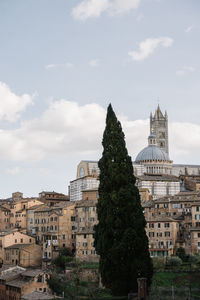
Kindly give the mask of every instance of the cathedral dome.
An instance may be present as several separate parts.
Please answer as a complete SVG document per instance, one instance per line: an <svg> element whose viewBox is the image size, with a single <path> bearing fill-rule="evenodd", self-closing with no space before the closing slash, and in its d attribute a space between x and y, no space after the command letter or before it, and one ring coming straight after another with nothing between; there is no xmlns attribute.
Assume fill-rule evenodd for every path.
<svg viewBox="0 0 200 300"><path fill-rule="evenodd" d="M168 161L170 160L168 154L163 150L157 146L155 145L149 145L149 146L144 148L137 156L135 162L150 161Z"/></svg>

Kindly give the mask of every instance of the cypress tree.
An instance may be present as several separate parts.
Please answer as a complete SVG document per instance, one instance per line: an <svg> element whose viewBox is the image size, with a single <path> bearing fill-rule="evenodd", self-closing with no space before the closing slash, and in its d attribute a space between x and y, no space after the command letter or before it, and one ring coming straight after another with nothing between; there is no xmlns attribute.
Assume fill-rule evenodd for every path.
<svg viewBox="0 0 200 300"><path fill-rule="evenodd" d="M99 202L98 200L97 213L99 222L95 227L95 247L97 252L100 256L99 268L103 285L111 290L114 295L126 295L130 292L137 292L137 277L146 277L149 286L153 272L152 264L148 248L148 240L145 229L146 223L140 201L139 191L135 184L136 180L133 174L133 168L131 158L128 154L121 125L116 116L110 103L107 110L106 127L103 136L103 154L98 164L100 169Z"/></svg>

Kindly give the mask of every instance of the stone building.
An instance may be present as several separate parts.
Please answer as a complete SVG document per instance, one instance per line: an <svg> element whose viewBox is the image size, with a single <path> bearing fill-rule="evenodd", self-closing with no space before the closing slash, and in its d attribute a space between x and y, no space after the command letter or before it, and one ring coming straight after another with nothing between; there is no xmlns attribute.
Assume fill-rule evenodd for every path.
<svg viewBox="0 0 200 300"><path fill-rule="evenodd" d="M162 247L167 245L166 244L162 237L165 237L165 233L162 232L162 234L157 236L158 228L162 228L155 225L148 225L157 222L157 218L164 219L168 218L172 223L177 225L170 225L169 229L170 233L168 234L171 239L170 250L171 251L165 252L165 255L173 254L174 255L179 247L184 247L186 254L193 255L200 252L200 196L199 192L193 192L180 192L179 194L172 196L166 196L162 198L142 203L144 211L145 218L147 222L147 233L149 237L149 245L155 245L155 241L159 242L163 242L162 245L157 243L156 248L158 250L151 250L151 254L157 257L160 250L160 256L162 252ZM164 249L167 251L167 247ZM167 244L169 247L169 243Z"/></svg>
<svg viewBox="0 0 200 300"><path fill-rule="evenodd" d="M175 244L178 237L179 228L179 224L178 221L172 218L165 216L155 216L149 221L147 221L147 228L146 228L148 239L149 237L149 248L151 256L168 256L173 255L175 251L174 250Z"/></svg>
<svg viewBox="0 0 200 300"><path fill-rule="evenodd" d="M34 291L44 292L44 293L49 291L49 288L47 284L47 280L49 276L46 272L41 270L42 269L31 269L27 270L23 268L17 266L15 267L8 268L1 272L0 277L0 300L20 300L22 296L30 293Z"/></svg>
<svg viewBox="0 0 200 300"><path fill-rule="evenodd" d="M165 152L165 153L169 154L168 135L168 116L166 110L164 116L162 112L161 111L159 106L159 104L155 113L153 117L151 112L150 117L150 129L155 135L159 148Z"/></svg>
<svg viewBox="0 0 200 300"><path fill-rule="evenodd" d="M61 202L64 202L69 201L69 197L67 195L60 193L55 192L41 191L43 192L39 193L39 200L44 203L50 206L55 206L53 205L57 204Z"/></svg>
<svg viewBox="0 0 200 300"><path fill-rule="evenodd" d="M3 263L4 263L6 259L5 256L5 250L6 248L15 244L35 244L35 238L23 233L16 231L4 231L0 232L0 262ZM15 264L18 264L18 260L17 263L15 260Z"/></svg>
<svg viewBox="0 0 200 300"><path fill-rule="evenodd" d="M10 265L18 265L22 267L37 267L41 265L42 261L42 250L40 245L34 244L15 244L4 248L6 249L5 250L5 264Z"/></svg>
<svg viewBox="0 0 200 300"><path fill-rule="evenodd" d="M36 209L34 213L34 223L35 235L38 242L42 247L43 251L43 256L42 254L43 259L49 261L53 258L58 254L58 250L62 248L69 248L73 250L75 247L75 235L72 233L75 228L75 222L74 211L75 203L68 201L66 202L60 203L53 206L44 206Z"/></svg>
<svg viewBox="0 0 200 300"><path fill-rule="evenodd" d="M77 202L75 208L76 228L74 232L76 236L76 258L77 258L83 261L90 261L94 262L99 260L95 250L94 245L94 225L98 223L97 216L96 207L98 199L98 189L91 189L83 192L83 200Z"/></svg>
<svg viewBox="0 0 200 300"><path fill-rule="evenodd" d="M10 228L15 228L26 229L26 210L33 206L41 204L44 204L36 198L23 198L23 194L19 192L17 192L12 194L12 198L7 201L10 211Z"/></svg>

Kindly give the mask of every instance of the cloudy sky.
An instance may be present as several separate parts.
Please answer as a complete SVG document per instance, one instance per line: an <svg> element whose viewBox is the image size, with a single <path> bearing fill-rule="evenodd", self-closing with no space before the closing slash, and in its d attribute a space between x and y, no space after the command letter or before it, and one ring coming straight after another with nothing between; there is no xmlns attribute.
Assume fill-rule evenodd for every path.
<svg viewBox="0 0 200 300"><path fill-rule="evenodd" d="M200 35L200 0L17 0L0 0L0 156L1 161L0 168L0 198L9 197L13 191L21 191L26 196L37 196L42 189L67 193L69 181L75 179L77 165L81 160L88 159L97 160L101 154L101 142L107 105L111 102L115 111L122 123L126 138L128 150L133 159L142 148L146 146L149 129L149 111L154 111L159 101L162 111L167 110L169 117L170 155L175 163L183 163L200 164Z"/></svg>

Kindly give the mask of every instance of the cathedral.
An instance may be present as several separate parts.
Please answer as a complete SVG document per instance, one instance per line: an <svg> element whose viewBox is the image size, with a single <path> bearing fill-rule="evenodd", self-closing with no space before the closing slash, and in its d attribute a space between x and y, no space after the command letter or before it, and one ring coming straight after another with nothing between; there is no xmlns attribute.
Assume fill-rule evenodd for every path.
<svg viewBox="0 0 200 300"><path fill-rule="evenodd" d="M134 174L137 180L136 182L139 189L148 190L153 200L166 196L172 196L186 190L184 185L180 177L188 175L191 176L195 176L200 175L200 165L173 164L173 162L169 156L168 124L168 118L167 111L163 114L158 104L158 106L154 114L150 113L150 133L148 139L148 146L141 150L133 163ZM82 199L82 191L88 189L93 189L98 188L99 183L98 179L99 171L97 161L81 161L77 168L77 178L70 182L70 197L71 201L77 201Z"/></svg>

